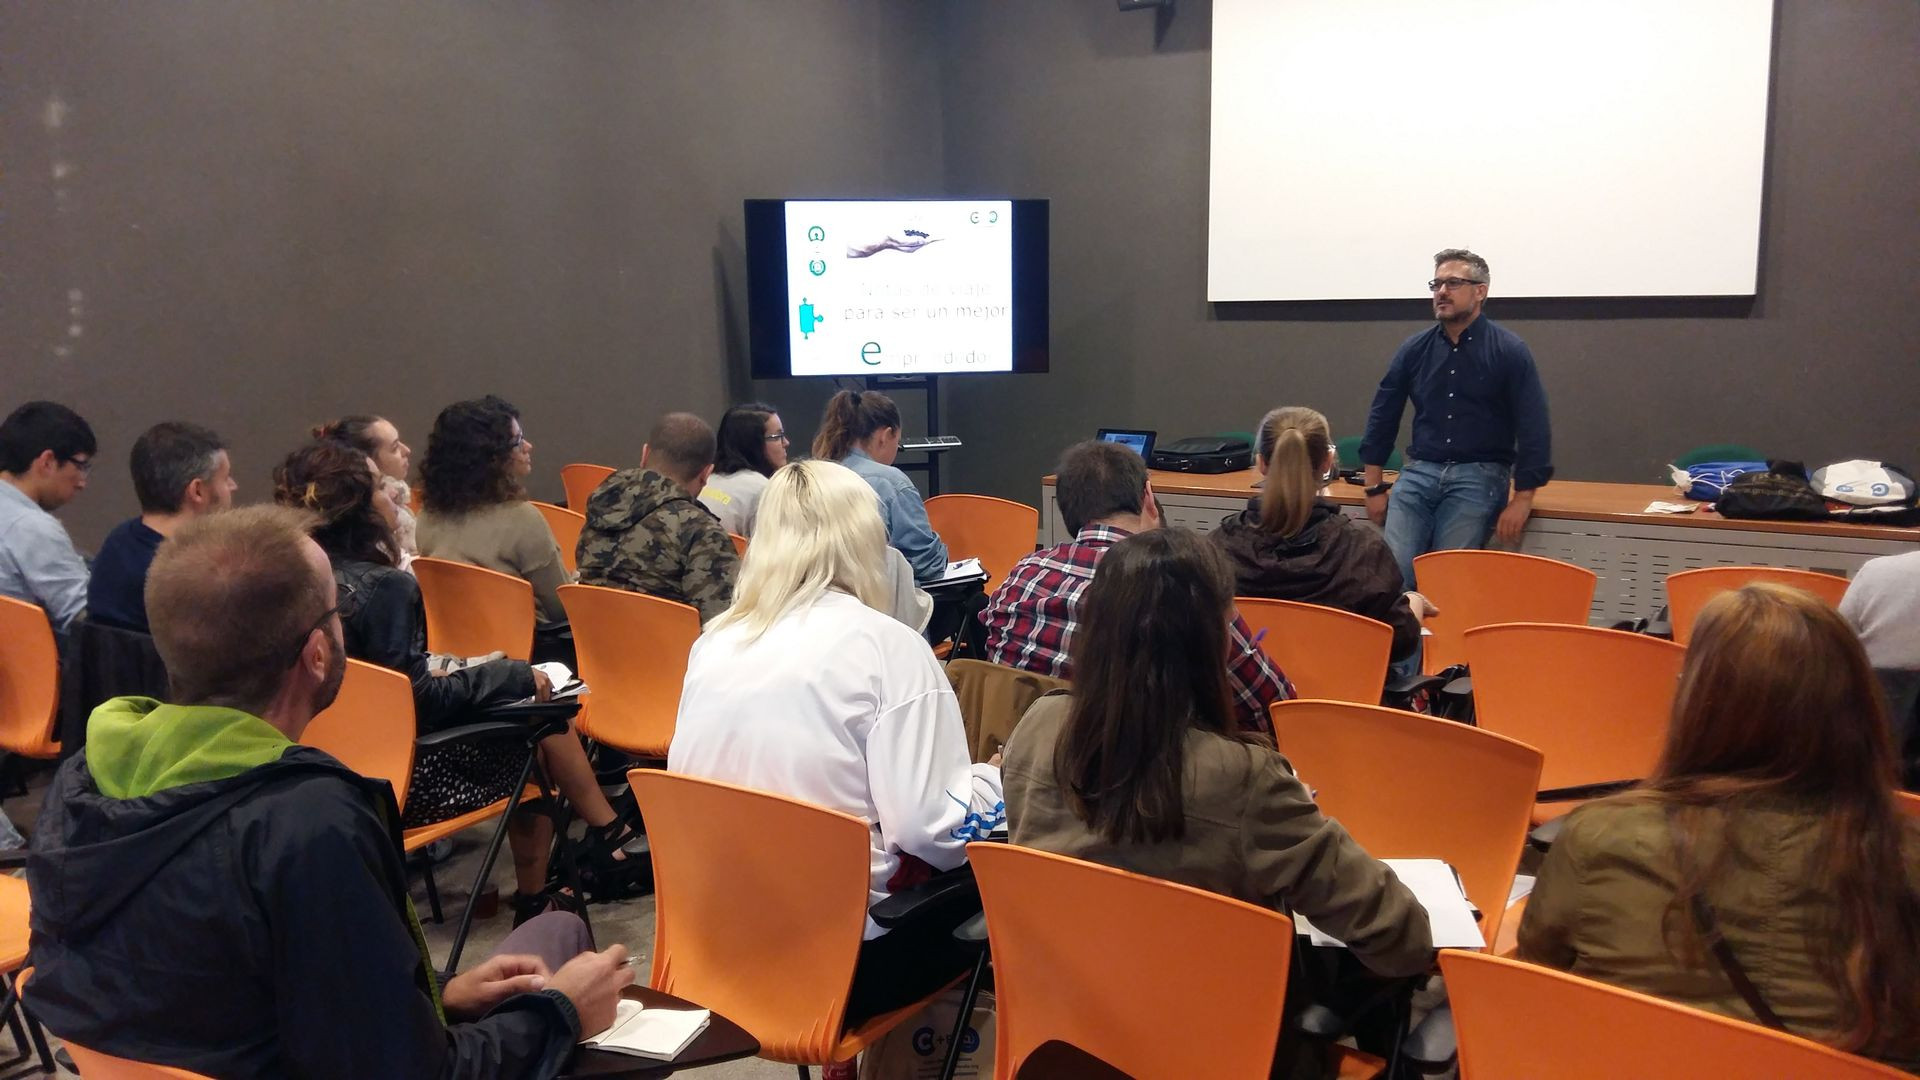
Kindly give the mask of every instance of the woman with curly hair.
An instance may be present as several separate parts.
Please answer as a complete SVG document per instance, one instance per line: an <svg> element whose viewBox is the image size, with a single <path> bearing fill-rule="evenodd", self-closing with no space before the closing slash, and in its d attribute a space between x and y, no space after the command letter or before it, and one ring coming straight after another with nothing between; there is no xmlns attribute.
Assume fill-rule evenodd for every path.
<svg viewBox="0 0 1920 1080"><path fill-rule="evenodd" d="M531 472L532 443L525 438L516 409L502 398L492 396L455 403L442 410L432 427L422 467L423 507L416 528L421 555L468 563L521 577L533 586L539 623L561 623L566 617L556 589L570 580L558 545L544 519L529 501L521 480Z"/></svg>
<svg viewBox="0 0 1920 1080"><path fill-rule="evenodd" d="M294 451L274 473L276 501L317 515L313 538L328 556L340 587L340 614L347 655L408 675L412 683L418 734L477 721L481 710L530 697L546 698L552 689L544 675L523 661L498 658L437 676L428 672L423 602L415 579L398 568L400 552L392 531L394 508L367 457L349 443L321 439ZM403 827L412 828L441 821L491 804L509 795L524 763L523 742L439 746L417 755L403 813ZM540 742L541 763L558 788L589 826L587 857L614 863L641 851L630 829L622 824L599 787L579 737L563 732ZM518 889L512 900L517 923L567 899L545 892L550 819L531 812L511 834Z"/></svg>

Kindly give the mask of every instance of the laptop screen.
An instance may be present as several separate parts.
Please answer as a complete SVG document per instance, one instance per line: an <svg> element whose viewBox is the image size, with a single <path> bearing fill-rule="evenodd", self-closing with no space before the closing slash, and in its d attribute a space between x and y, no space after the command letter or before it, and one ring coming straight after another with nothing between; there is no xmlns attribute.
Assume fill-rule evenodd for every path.
<svg viewBox="0 0 1920 1080"><path fill-rule="evenodd" d="M1096 437L1101 441L1119 444L1132 450L1144 458L1148 457L1152 451L1156 433L1154 431L1119 429L1100 429Z"/></svg>

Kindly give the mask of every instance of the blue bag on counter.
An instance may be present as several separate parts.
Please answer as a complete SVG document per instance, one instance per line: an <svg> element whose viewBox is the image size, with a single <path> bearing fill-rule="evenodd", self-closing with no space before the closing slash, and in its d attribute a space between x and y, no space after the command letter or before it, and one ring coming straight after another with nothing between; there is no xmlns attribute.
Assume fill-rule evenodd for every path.
<svg viewBox="0 0 1920 1080"><path fill-rule="evenodd" d="M1708 502L1718 501L1730 481L1744 473L1768 472L1768 463L1761 461L1743 462L1711 462L1698 464L1685 468L1670 465L1670 473L1676 487L1689 499Z"/></svg>

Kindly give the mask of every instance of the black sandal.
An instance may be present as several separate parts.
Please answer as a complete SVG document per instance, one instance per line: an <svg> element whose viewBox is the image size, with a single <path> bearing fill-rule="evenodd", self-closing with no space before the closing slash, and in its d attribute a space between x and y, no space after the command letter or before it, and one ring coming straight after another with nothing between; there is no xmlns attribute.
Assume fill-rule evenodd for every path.
<svg viewBox="0 0 1920 1080"><path fill-rule="evenodd" d="M514 912L512 927L517 928L527 921L549 911L566 911L577 915L584 920L588 919L586 903L579 897L559 889L550 889L530 896L516 891L507 899Z"/></svg>
<svg viewBox="0 0 1920 1080"><path fill-rule="evenodd" d="M588 897L594 902L604 902L643 894L651 889L652 867L649 844L646 835L617 819L605 826L588 828L575 856L574 867Z"/></svg>

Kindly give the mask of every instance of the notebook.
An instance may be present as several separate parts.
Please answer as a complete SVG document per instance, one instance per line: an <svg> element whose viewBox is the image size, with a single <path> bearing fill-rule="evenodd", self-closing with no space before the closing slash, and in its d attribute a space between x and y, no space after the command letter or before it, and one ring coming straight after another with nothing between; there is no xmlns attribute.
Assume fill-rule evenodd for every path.
<svg viewBox="0 0 1920 1080"><path fill-rule="evenodd" d="M925 590L941 589L975 582L984 583L989 577L978 558L969 558L954 562L950 562L941 576L928 582L919 583L919 587Z"/></svg>
<svg viewBox="0 0 1920 1080"><path fill-rule="evenodd" d="M1447 862L1436 859L1383 859L1385 863L1413 893L1428 913L1434 948L1485 948L1486 942L1475 918L1476 912L1466 897L1456 873ZM1313 926L1305 916L1294 913L1296 933L1308 936L1312 945L1344 947L1344 943Z"/></svg>
<svg viewBox="0 0 1920 1080"><path fill-rule="evenodd" d="M584 1047L662 1061L673 1061L710 1023L710 1011L701 1009L685 1010L644 1007L640 1001L624 998L617 1003L615 1021L607 1029L581 1042Z"/></svg>
<svg viewBox="0 0 1920 1080"><path fill-rule="evenodd" d="M563 700L574 697L586 692L588 688L584 682L579 680L565 664L557 661L549 661L532 665L532 667L546 674L553 689L551 696L552 700Z"/></svg>

